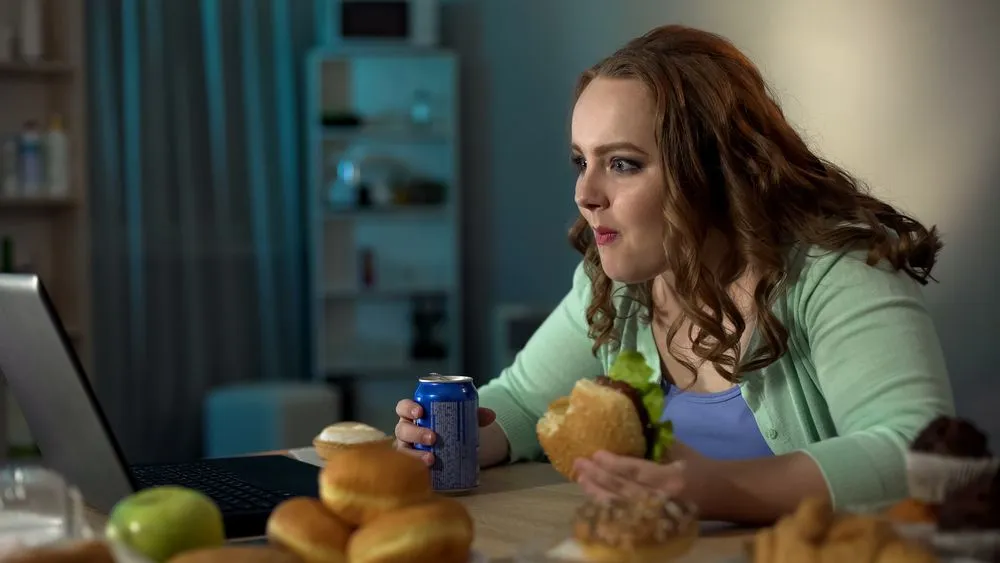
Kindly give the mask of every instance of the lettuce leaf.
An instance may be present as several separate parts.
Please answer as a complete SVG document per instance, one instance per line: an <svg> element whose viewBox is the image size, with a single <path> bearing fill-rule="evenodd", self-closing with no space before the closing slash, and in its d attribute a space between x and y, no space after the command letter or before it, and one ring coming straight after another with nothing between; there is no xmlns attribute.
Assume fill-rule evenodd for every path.
<svg viewBox="0 0 1000 563"><path fill-rule="evenodd" d="M611 379L622 381L634 387L641 395L643 404L656 431L656 438L652 454L652 460L659 462L668 451L674 440L672 421L659 422L664 409L664 392L658 381L651 381L654 370L650 368L642 354L634 350L622 350L609 370L608 375Z"/></svg>

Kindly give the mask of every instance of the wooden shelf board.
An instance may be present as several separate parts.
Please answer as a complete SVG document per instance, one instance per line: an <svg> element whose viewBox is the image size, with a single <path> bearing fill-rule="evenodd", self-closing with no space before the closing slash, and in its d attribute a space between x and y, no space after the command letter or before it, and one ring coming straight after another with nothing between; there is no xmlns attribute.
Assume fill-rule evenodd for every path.
<svg viewBox="0 0 1000 563"><path fill-rule="evenodd" d="M0 210L47 209L64 209L73 207L78 203L74 198L66 196L0 196Z"/></svg>
<svg viewBox="0 0 1000 563"><path fill-rule="evenodd" d="M0 62L0 76L67 76L72 74L74 70L73 66L67 63L51 61L45 61L37 63L33 63L16 61L8 61L6 62Z"/></svg>

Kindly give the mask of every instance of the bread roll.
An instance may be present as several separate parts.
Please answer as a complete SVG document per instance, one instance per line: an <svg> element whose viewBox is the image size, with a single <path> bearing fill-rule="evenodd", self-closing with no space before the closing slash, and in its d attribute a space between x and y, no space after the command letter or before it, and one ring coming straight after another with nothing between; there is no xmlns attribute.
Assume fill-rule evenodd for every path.
<svg viewBox="0 0 1000 563"><path fill-rule="evenodd" d="M198 549L184 552L171 559L168 563L302 563L298 557L291 553L275 547L265 546L226 546L220 547Z"/></svg>
<svg viewBox="0 0 1000 563"><path fill-rule="evenodd" d="M325 506L349 524L357 526L365 523L384 512L427 500L432 496L431 480L428 467L418 459L390 448L380 449L350 449L338 455L336 463L328 464L320 473L320 496Z"/></svg>
<svg viewBox="0 0 1000 563"><path fill-rule="evenodd" d="M603 450L620 455L644 457L648 446L644 425L631 397L615 389L584 378L575 384L569 396L558 399L552 403L537 425L538 440L554 468L572 481L576 478L572 463L579 457L589 457L598 451Z"/></svg>
<svg viewBox="0 0 1000 563"><path fill-rule="evenodd" d="M393 444L393 438L380 430L368 425L357 422L340 422L328 426L312 441L317 453L323 460L328 460L347 449L364 448L391 448Z"/></svg>
<svg viewBox="0 0 1000 563"><path fill-rule="evenodd" d="M466 508L457 501L442 497L436 497L429 501L382 514L356 531L348 544L348 556L351 563L466 563L469 558L474 535L474 524Z"/></svg>
<svg viewBox="0 0 1000 563"><path fill-rule="evenodd" d="M266 533L270 543L283 547L297 555L307 563L346 563L345 551L352 527L325 508L320 500L304 497L297 497L285 501L275 508L268 520Z"/></svg>

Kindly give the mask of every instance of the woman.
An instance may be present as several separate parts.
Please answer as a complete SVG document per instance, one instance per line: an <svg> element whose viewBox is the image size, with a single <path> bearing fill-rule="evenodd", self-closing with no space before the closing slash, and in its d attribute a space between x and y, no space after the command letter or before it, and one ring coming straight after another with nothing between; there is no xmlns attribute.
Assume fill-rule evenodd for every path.
<svg viewBox="0 0 1000 563"><path fill-rule="evenodd" d="M756 67L727 40L695 29L667 25L637 38L581 76L572 118L572 160L579 173L574 196L581 215L571 230L571 242L584 255L570 291L506 371L480 390L482 466L540 457L534 425L552 399L567 394L577 379L604 373L622 349L638 349L669 388L664 417L672 420L679 443L671 454L681 461L665 465L602 453L577 463L578 481L588 494L598 497L665 491L697 502L706 518L762 524L792 510L805 496L826 495L839 507L866 508L905 496L904 451L907 443L933 416L954 411L942 350L921 295L941 246L937 233L864 192L853 177L813 153L786 120ZM435 437L411 424L420 407L402 400L396 434L400 447Z"/></svg>

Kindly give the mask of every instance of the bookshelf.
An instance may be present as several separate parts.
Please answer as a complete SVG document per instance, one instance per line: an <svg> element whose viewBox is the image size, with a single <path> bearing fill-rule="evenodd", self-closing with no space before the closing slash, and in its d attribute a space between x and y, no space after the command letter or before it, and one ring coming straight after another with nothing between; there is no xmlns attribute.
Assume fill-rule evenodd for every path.
<svg viewBox="0 0 1000 563"><path fill-rule="evenodd" d="M319 379L381 379L415 378L428 372L457 373L461 368L460 222L459 217L458 60L453 52L441 49L375 47L367 49L319 48L308 59L308 118L310 171L309 214L314 376Z"/></svg>
<svg viewBox="0 0 1000 563"><path fill-rule="evenodd" d="M68 141L68 193L52 196L45 185L30 195L0 189L0 237L13 254L13 270L38 273L48 290L82 362L89 373L91 364L90 302L91 298L88 195L86 160L86 109L85 28L84 1L44 0L42 6L42 59L27 63L14 48L8 59L0 61L0 142L16 138L28 120L35 121L43 133L53 116L59 115ZM18 409L7 394L3 392L3 412L2 452L30 448L30 436ZM18 2L7 2L0 10L0 28L18 29Z"/></svg>

